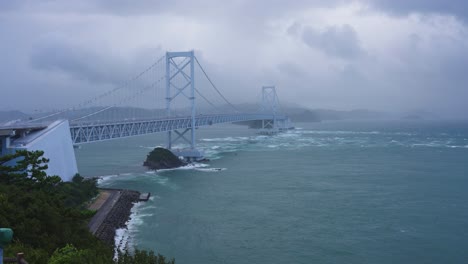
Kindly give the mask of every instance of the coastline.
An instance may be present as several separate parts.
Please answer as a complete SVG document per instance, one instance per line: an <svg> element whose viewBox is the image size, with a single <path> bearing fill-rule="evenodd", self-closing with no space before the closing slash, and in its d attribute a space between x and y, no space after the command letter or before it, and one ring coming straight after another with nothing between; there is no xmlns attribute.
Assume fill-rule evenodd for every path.
<svg viewBox="0 0 468 264"><path fill-rule="evenodd" d="M126 230L128 221L132 218L132 209L140 200L140 192L132 190L122 189L118 189L100 188L100 197L90 205L90 209L94 208L98 210L89 222L88 227L91 233L104 242L109 245L113 245L116 248L122 248L121 242L116 241L116 237L120 231L117 230ZM101 197L105 197L105 201L102 200Z"/></svg>

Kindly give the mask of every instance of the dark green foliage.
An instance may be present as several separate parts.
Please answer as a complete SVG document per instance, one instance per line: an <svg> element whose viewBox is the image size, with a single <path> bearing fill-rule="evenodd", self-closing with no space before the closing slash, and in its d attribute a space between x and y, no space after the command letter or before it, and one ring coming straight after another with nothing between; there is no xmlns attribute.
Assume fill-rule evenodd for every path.
<svg viewBox="0 0 468 264"><path fill-rule="evenodd" d="M97 251L92 249L84 249L80 250L71 245L68 244L64 247L56 250L51 257L48 262L48 264L80 264L84 263L107 264L111 264L115 262L112 259L105 255L101 254Z"/></svg>
<svg viewBox="0 0 468 264"><path fill-rule="evenodd" d="M59 176L47 176L45 172L48 160L42 157L43 151L19 151L14 154L1 157L0 164L0 226L8 227L14 230L14 243L6 249L6 254L12 256L21 251L25 253L29 263L46 263L48 258L57 248L61 248L70 243L81 249L99 250L99 255L103 256L109 260L112 256L112 249L104 245L88 231L87 222L93 213L85 209L85 203L98 193L95 180L88 180L78 175L74 177L73 182L62 182ZM16 160L17 164L10 167L5 164L12 160Z"/></svg>
<svg viewBox="0 0 468 264"><path fill-rule="evenodd" d="M163 148L157 147L159 148L156 148L147 155L147 159L144 163L144 167L145 165L151 169L159 170L157 169L177 168L186 164L183 162L169 150Z"/></svg>
<svg viewBox="0 0 468 264"><path fill-rule="evenodd" d="M0 157L0 183L13 184L24 187L28 189L37 188L35 189L49 190L56 184L57 184L62 180L57 176L47 176L44 170L48 169L48 159L42 157L44 151L32 151L20 150L13 154ZM17 161L13 166L6 165L11 161Z"/></svg>
<svg viewBox="0 0 468 264"><path fill-rule="evenodd" d="M155 255L153 251L135 250L134 254L132 255L127 252L121 253L123 252L119 252L118 257L117 264L174 264L175 260L174 259L168 260L163 256L159 254Z"/></svg>
<svg viewBox="0 0 468 264"><path fill-rule="evenodd" d="M169 162L176 162L174 163L180 162L179 158L172 153L171 151L164 148L157 147L159 148L156 148L147 155L147 161L156 161L165 160Z"/></svg>
<svg viewBox="0 0 468 264"><path fill-rule="evenodd" d="M4 256L7 257L13 257L17 254L16 253L20 252L24 253L29 264L30 263L47 263L48 259L49 259L50 255L47 251L41 248L34 248L30 246L20 242L17 239L13 244L9 245L5 250Z"/></svg>
<svg viewBox="0 0 468 264"><path fill-rule="evenodd" d="M77 206L82 206L90 200L90 198L95 197L99 192L97 186L96 179L86 179L78 174L73 177L72 182L61 182L61 189L65 197L65 204L70 207Z"/></svg>
<svg viewBox="0 0 468 264"><path fill-rule="evenodd" d="M96 179L86 179L76 174L71 182L62 182L59 176L47 176L45 172L48 160L42 157L43 151L19 151L14 154L0 157L0 226L12 228L14 232L14 242L5 248L5 256L15 256L17 252L24 252L27 262L36 264L47 263L86 263L107 264L115 263L113 259L113 249L97 239L88 231L87 224L89 220L95 212L86 209L87 203L98 194ZM124 258L117 263L152 263L165 264L165 258L158 255L155 259L154 252L136 251L135 255L131 256L127 253L121 253ZM17 163L8 167L13 159Z"/></svg>

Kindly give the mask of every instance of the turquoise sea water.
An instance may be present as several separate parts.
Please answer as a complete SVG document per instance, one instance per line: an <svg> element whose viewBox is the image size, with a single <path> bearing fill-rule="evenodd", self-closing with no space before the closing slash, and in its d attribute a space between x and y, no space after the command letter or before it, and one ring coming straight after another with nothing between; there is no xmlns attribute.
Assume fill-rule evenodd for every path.
<svg viewBox="0 0 468 264"><path fill-rule="evenodd" d="M168 257L175 257L177 263L442 263L466 263L468 259L468 123L452 122L335 122L296 124L299 129L271 137L256 135L254 131L241 126L227 125L198 130L199 145L211 160L207 165L199 164L194 167L155 173L146 171L141 165L147 154L153 147L164 144L162 134L85 145L76 151L80 172L85 176L106 176L99 183L106 187L128 188L152 193L152 200L136 206L127 231L120 231L118 242L157 251Z"/></svg>

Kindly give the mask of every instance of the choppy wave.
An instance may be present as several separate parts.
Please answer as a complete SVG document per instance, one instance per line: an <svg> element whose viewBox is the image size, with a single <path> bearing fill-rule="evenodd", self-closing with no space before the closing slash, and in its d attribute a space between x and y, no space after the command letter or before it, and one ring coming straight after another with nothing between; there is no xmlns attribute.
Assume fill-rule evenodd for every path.
<svg viewBox="0 0 468 264"><path fill-rule="evenodd" d="M152 150L155 148L165 148L165 147L160 145L154 146L143 146L141 145L138 147Z"/></svg>
<svg viewBox="0 0 468 264"><path fill-rule="evenodd" d="M412 132L394 132L372 131L359 131L337 130L307 130L297 131L297 129L294 133L304 134L308 134L329 135L385 135L406 136L414 136L418 135L418 133Z"/></svg>
<svg viewBox="0 0 468 264"><path fill-rule="evenodd" d="M148 171L146 172L124 173L123 174L107 175L98 177L98 186L103 187L111 187L111 188L117 184L117 185L131 181L138 181L143 178L148 181L156 183L160 185L168 187L175 190L179 188L175 183L171 182L169 178L162 175L158 172L154 171Z"/></svg>
<svg viewBox="0 0 468 264"><path fill-rule="evenodd" d="M468 145L453 145L436 142L430 142L426 143L419 143L413 144L410 146L415 147L422 147L439 148L450 148L454 149L459 148L468 148Z"/></svg>
<svg viewBox="0 0 468 264"><path fill-rule="evenodd" d="M204 151L207 158L211 160L217 160L229 156L242 151L254 152L259 151L298 150L305 148L373 148L377 147L382 148L388 147L395 148L425 148L468 149L468 140L465 135L457 135L445 133L429 133L423 134L414 132L390 131L377 131L319 130L298 129L271 136L260 135L244 136L235 136L208 138L201 139L197 146ZM135 173L131 173L108 175L100 177L98 181L98 185L112 185L112 182L135 177L149 177L150 181L172 188L176 188L168 177L164 177L165 172L177 170L193 170L211 172L221 171L225 169L211 168L209 164L199 163L195 163L179 168ZM154 146L140 146L146 148L154 148Z"/></svg>
<svg viewBox="0 0 468 264"><path fill-rule="evenodd" d="M334 131L316 130L307 130L300 133L305 134L357 134L372 135L376 135L382 133L378 131Z"/></svg>
<svg viewBox="0 0 468 264"><path fill-rule="evenodd" d="M201 139L201 141L210 142L235 142L244 141L249 139L249 137L225 137L223 138L211 138Z"/></svg>
<svg viewBox="0 0 468 264"><path fill-rule="evenodd" d="M157 174L158 173L169 171L184 170L190 170L202 168L207 167L210 165L203 163L189 163L187 165L175 168L167 169L163 169L157 170Z"/></svg>
<svg viewBox="0 0 468 264"><path fill-rule="evenodd" d="M226 170L226 168L199 168L195 170L198 170L196 171L212 172L217 172Z"/></svg>
<svg viewBox="0 0 468 264"><path fill-rule="evenodd" d="M142 217L148 216L152 216L152 214L140 214L139 212L141 207L143 203L141 202L137 202L132 207L130 215L130 219L125 223L126 227L124 228L117 229L115 234L114 241L115 245L114 252L114 259L118 258L117 257L118 251L122 251L129 250L131 253L134 248L135 242L134 243L135 234L138 233L139 228L143 223Z"/></svg>
<svg viewBox="0 0 468 264"><path fill-rule="evenodd" d="M125 228L120 228L115 231L114 244L115 242L114 255L114 260L118 259L118 252L121 251L121 252L125 251L128 247L129 237L128 230Z"/></svg>
<svg viewBox="0 0 468 264"><path fill-rule="evenodd" d="M97 177L98 179L97 178L97 183L100 187L101 186L110 181L114 178L118 177L120 175L116 174L114 175L105 175Z"/></svg>
<svg viewBox="0 0 468 264"><path fill-rule="evenodd" d="M290 131L272 136L231 137L202 139L200 145L205 151L208 158L215 160L221 158L229 153L240 151L275 151L279 149L293 150L310 147L331 147L335 148L346 147L371 148L372 147L398 147L417 148L421 147L442 148L467 148L466 139L461 138L451 138L449 134L445 133L432 134L428 136L414 132L405 132L397 131L393 132L385 131L351 131L339 130L335 131L315 130L307 130L303 129Z"/></svg>

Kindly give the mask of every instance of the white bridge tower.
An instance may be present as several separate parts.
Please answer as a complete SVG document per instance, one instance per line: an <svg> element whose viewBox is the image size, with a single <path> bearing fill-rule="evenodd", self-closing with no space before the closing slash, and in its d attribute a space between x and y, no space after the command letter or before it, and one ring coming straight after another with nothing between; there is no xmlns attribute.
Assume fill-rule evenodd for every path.
<svg viewBox="0 0 468 264"><path fill-rule="evenodd" d="M176 156L182 156L189 161L198 160L203 158L203 153L199 151L195 148L196 110L195 99L195 59L194 50L186 52L166 52L166 71L165 75L166 85L166 114L168 118L171 118L171 105L175 98L182 97L190 101L191 115L190 126L182 131L177 130L169 131L167 133L167 148L173 152ZM173 144L180 139L191 145L188 149L173 149ZM188 139L186 135L189 131L190 136ZM173 132L176 136L173 138Z"/></svg>
<svg viewBox="0 0 468 264"><path fill-rule="evenodd" d="M263 134L272 134L277 133L279 129L277 119L277 113L279 106L279 102L275 86L262 86L262 100L261 111L266 113L273 114L273 118L266 120L262 120L262 127L260 133Z"/></svg>

